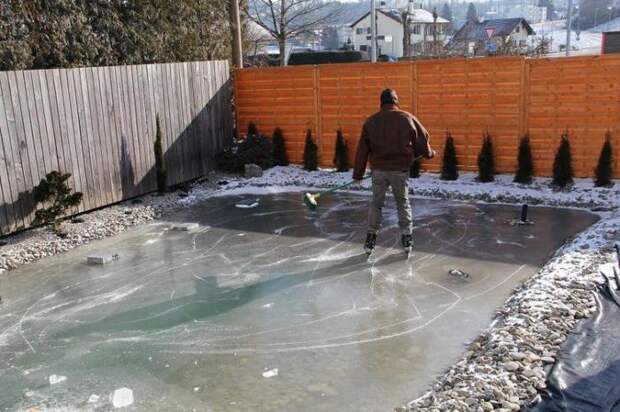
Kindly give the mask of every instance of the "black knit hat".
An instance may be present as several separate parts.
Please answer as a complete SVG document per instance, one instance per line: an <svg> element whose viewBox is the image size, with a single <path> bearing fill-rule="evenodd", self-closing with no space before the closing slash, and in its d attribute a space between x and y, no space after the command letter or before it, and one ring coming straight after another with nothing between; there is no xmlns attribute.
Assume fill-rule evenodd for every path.
<svg viewBox="0 0 620 412"><path fill-rule="evenodd" d="M398 104L398 98L397 93L393 90L388 88L382 91L380 99L381 101L381 106L385 105L386 104Z"/></svg>

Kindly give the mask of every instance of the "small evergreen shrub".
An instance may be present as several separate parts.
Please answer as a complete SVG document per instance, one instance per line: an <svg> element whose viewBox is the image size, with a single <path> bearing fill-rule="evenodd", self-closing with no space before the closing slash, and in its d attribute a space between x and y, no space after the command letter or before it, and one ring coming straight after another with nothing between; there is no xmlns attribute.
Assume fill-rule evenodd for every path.
<svg viewBox="0 0 620 412"><path fill-rule="evenodd" d="M572 157L570 143L567 131L562 136L560 144L556 153L553 165L553 176L552 185L557 187L563 189L573 184L573 180Z"/></svg>
<svg viewBox="0 0 620 412"><path fill-rule="evenodd" d="M226 149L215 156L216 164L218 169L226 173L240 173L240 169L238 159L236 153L238 147L234 145L231 147Z"/></svg>
<svg viewBox="0 0 620 412"><path fill-rule="evenodd" d="M314 141L312 137L312 133L309 128L306 135L305 144L303 155L303 159L304 169L310 171L314 171L318 169L318 147Z"/></svg>
<svg viewBox="0 0 620 412"><path fill-rule="evenodd" d="M450 132L446 132L446 139L444 149L440 178L443 180L458 180L458 171L456 151L453 138Z"/></svg>
<svg viewBox="0 0 620 412"><path fill-rule="evenodd" d="M599 187L609 187L613 186L612 178L613 176L613 152L611 146L611 133L607 132L605 135L605 143L603 143L603 148L601 149L601 153L598 159L598 163L594 172L594 186Z"/></svg>
<svg viewBox="0 0 620 412"><path fill-rule="evenodd" d="M261 167L263 170L271 168L273 165L273 146L270 140L260 135L251 134L239 144L236 153L239 172L242 172L246 164L255 164Z"/></svg>
<svg viewBox="0 0 620 412"><path fill-rule="evenodd" d="M410 178L419 178L420 176L421 165L422 159L417 159L411 164L409 174Z"/></svg>
<svg viewBox="0 0 620 412"><path fill-rule="evenodd" d="M163 152L162 133L160 123L159 114L156 117L156 138L154 144L154 152L156 165L157 187L159 193L165 193L167 190L167 171Z"/></svg>
<svg viewBox="0 0 620 412"><path fill-rule="evenodd" d="M78 206L82 200L83 194L79 192L72 193L72 189L68 186L67 181L72 175L69 173L63 173L56 171L52 171L45 176L33 190L33 196L36 203L45 206L49 206L38 210L35 213L34 225L42 224L47 225L52 224L54 230L58 231L61 218L68 209Z"/></svg>
<svg viewBox="0 0 620 412"><path fill-rule="evenodd" d="M254 123L250 123L248 127L248 134L246 138L240 141L235 141L231 147L224 150L216 155L216 163L219 170L229 173L243 173L245 164L255 164L259 166L264 170L272 167L274 159L273 148L272 142L260 134Z"/></svg>
<svg viewBox="0 0 620 412"><path fill-rule="evenodd" d="M273 150L273 166L288 166L289 162L286 151L286 147L284 138L282 130L279 127L274 130L272 138Z"/></svg>
<svg viewBox="0 0 620 412"><path fill-rule="evenodd" d="M258 128L254 122L250 122L248 125L247 133L247 137L252 136L258 136L259 134Z"/></svg>
<svg viewBox="0 0 620 412"><path fill-rule="evenodd" d="M605 137L605 141L600 153L597 166L595 170L595 187L608 187L613 186L612 178L613 176L613 155L611 141L611 135L608 131Z"/></svg>
<svg viewBox="0 0 620 412"><path fill-rule="evenodd" d="M350 169L349 165L348 156L348 148L346 140L344 138L342 131L339 129L337 132L335 150L334 159L334 163L338 172L346 172Z"/></svg>
<svg viewBox="0 0 620 412"><path fill-rule="evenodd" d="M521 138L518 151L518 165L514 180L515 183L530 184L532 181L533 173L534 169L530 142L529 136L527 134Z"/></svg>
<svg viewBox="0 0 620 412"><path fill-rule="evenodd" d="M478 156L478 170L479 168L478 180L481 182L490 182L494 180L495 170L494 158L493 151L492 140L490 135L487 131L484 135L482 147L480 152Z"/></svg>

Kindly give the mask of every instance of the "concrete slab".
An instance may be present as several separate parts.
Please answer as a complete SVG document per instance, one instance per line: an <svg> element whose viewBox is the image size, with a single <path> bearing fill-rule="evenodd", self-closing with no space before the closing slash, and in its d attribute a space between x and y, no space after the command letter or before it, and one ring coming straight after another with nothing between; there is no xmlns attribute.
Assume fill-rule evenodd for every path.
<svg viewBox="0 0 620 412"><path fill-rule="evenodd" d="M135 408L140 410L279 411L389 410L419 394L462 353L464 343L476 336L490 321L493 313L514 287L537 270L563 241L596 221L595 215L568 209L530 208L530 218L536 225L514 226L508 222L519 217L519 207L468 204L415 199L415 251L408 261L399 250L394 205L390 199L385 209L386 221L372 263L361 253L368 197L349 193L322 198L319 210L310 213L302 204L300 193L259 196L260 208L240 209L234 206L250 197L235 196L210 199L201 206L182 211L168 222L153 224L11 272L0 279L0 410L61 407L107 410L116 388L131 389ZM122 250L123 258L113 265L88 266L82 257L100 250ZM168 231L169 226L188 222L200 223L201 231ZM50 375L66 376L66 381L49 386ZM455 269L469 276L450 275Z"/></svg>

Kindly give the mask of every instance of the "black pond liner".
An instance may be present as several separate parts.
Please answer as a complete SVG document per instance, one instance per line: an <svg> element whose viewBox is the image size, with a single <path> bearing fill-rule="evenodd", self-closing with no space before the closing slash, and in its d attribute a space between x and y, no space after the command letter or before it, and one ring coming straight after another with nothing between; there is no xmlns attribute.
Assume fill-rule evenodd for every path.
<svg viewBox="0 0 620 412"><path fill-rule="evenodd" d="M569 335L567 340L560 349L557 360L548 375L546 391L541 394L537 403L531 406L527 410L533 412L573 411L577 412L604 411L620 412L620 294L618 290L618 271L615 281L607 279L605 284L597 286L598 291L595 295L597 309L593 316L580 322Z"/></svg>

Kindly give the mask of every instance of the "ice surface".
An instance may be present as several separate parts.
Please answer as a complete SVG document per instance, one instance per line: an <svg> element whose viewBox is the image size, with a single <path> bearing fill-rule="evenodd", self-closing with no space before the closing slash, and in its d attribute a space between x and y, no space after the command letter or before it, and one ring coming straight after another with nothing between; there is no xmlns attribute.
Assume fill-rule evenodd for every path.
<svg viewBox="0 0 620 412"><path fill-rule="evenodd" d="M362 250L366 227L368 195L338 194L323 197L318 211L309 211L301 202L302 192L258 195L261 207L245 211L234 206L249 196L217 197L177 213L161 224L146 226L22 268L0 279L4 301L0 308L0 410L26 410L33 402L22 395L36 381L46 381L51 374L71 370L71 383L36 390L36 401L56 409L80 410L91 394L104 394L136 381L134 407L140 410L231 410L230 401L236 401L235 410L260 410L333 411L346 406L360 412L388 409L413 397L462 353L463 345L488 325L492 315L518 283L533 273L564 240L596 220L582 211L531 207L530 214L537 226L509 226L505 220L519 216L519 208L413 199L415 251L407 261L400 250L395 205L390 196L384 209L385 219L373 260L368 262ZM122 250L123 259L111 266L84 266L84 256L103 250ZM173 232L164 228L194 221L206 230ZM286 376L263 378L262 373L286 364ZM465 282L447 274L455 267L471 275ZM145 245L145 241L156 237L160 241Z"/></svg>
<svg viewBox="0 0 620 412"><path fill-rule="evenodd" d="M112 395L111 401L115 409L116 408L121 408L129 406L134 403L134 398L133 391L128 388L124 387L115 390Z"/></svg>

